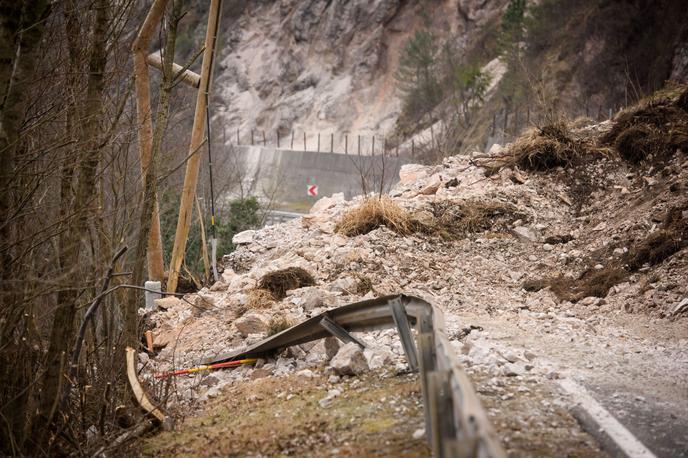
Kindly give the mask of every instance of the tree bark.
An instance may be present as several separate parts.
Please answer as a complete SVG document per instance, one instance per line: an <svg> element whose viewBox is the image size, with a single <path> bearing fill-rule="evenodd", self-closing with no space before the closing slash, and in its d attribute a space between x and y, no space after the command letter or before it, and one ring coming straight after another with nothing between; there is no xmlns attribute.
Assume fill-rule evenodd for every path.
<svg viewBox="0 0 688 458"><path fill-rule="evenodd" d="M98 135L102 115L103 95L105 84L105 71L107 60L107 33L110 7L107 0L97 0L94 5L95 15L88 65L88 76L81 142L84 146L78 161L78 175L74 200L74 215L68 223L68 233L63 241L65 245L60 247L62 267L69 270L70 286L58 294L58 301L50 336L42 394L39 406L39 416L36 425L36 437L39 445L45 444L45 435L52 421L60 396L60 391L65 370L65 356L73 345L76 310L76 289L72 286L80 283L79 259L84 238L88 230L89 220L98 210L93 203L97 203L96 174L100 158Z"/></svg>

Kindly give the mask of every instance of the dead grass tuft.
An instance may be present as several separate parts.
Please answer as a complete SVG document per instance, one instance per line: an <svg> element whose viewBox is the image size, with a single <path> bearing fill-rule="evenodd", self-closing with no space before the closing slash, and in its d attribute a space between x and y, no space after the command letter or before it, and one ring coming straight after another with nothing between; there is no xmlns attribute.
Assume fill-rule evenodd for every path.
<svg viewBox="0 0 688 458"><path fill-rule="evenodd" d="M674 91L672 96L653 97L623 111L616 116L614 124L611 130L600 139L603 144L613 145L623 159L631 163L636 164L651 157L656 160L662 160L672 156L677 149L688 149L688 88L680 92Z"/></svg>
<svg viewBox="0 0 688 458"><path fill-rule="evenodd" d="M283 331L295 325L295 323L291 320L283 316L278 316L271 319L268 326L267 337L271 336Z"/></svg>
<svg viewBox="0 0 688 458"><path fill-rule="evenodd" d="M426 231L437 233L447 238L463 237L468 234L491 230L501 230L506 228L508 224L518 219L526 218L526 215L519 213L514 206L500 202L486 202L472 200L458 203L450 201L439 201L431 204L434 220L431 227L426 224Z"/></svg>
<svg viewBox="0 0 688 458"><path fill-rule="evenodd" d="M629 275L625 269L614 266L609 266L602 269L588 269L581 274L578 279L574 279L563 277L553 278L549 283L552 292L561 300L576 302L586 297L592 296L597 297L605 297L610 288L624 280Z"/></svg>
<svg viewBox="0 0 688 458"><path fill-rule="evenodd" d="M529 130L510 145L507 151L506 166L518 165L521 169L544 171L560 167L567 167L586 152L586 147L583 141L574 137L566 124L561 122Z"/></svg>
<svg viewBox="0 0 688 458"><path fill-rule="evenodd" d="M337 232L347 236L354 236L366 234L384 225L391 230L400 235L408 235L415 231L414 222L407 211L398 206L392 199L387 196L368 198L358 206L346 212L337 224L335 230Z"/></svg>
<svg viewBox="0 0 688 458"><path fill-rule="evenodd" d="M249 310L268 308L275 302L275 297L270 290L257 288L257 289L250 290L247 294L246 307Z"/></svg>
<svg viewBox="0 0 688 458"><path fill-rule="evenodd" d="M258 289L266 290L271 293L275 300L280 300L286 297L287 290L295 289L307 286L314 286L316 283L314 277L304 269L299 267L288 268L268 273L261 278L258 283Z"/></svg>

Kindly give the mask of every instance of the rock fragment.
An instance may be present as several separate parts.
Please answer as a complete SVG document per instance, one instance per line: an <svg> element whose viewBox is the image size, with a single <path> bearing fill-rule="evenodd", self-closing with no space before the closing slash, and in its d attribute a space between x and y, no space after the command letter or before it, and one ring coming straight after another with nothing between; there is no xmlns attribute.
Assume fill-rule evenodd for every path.
<svg viewBox="0 0 688 458"><path fill-rule="evenodd" d="M357 344L353 343L348 343L340 348L336 355L330 360L330 365L338 375L358 375L368 370L369 368L363 352Z"/></svg>

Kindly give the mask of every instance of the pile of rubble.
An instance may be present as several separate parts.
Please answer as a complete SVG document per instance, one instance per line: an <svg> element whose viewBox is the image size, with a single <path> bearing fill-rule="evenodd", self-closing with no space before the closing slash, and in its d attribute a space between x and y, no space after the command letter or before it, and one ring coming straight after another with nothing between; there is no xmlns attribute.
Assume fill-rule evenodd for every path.
<svg viewBox="0 0 688 458"><path fill-rule="evenodd" d="M159 310L150 316L155 345L163 349L153 358L142 355L144 377L150 380L153 373L195 365L202 360L256 342L278 329L276 322L297 323L328 309L363 299L402 292L421 297L445 309L448 332L464 364L479 382L478 391L485 396L498 396L503 400L527 397L531 387L566 376L609 382L619 375L640 377L631 385L664 386L653 394L670 396L683 390L680 381L688 378L688 333L686 329L688 260L684 248L656 265L643 266L610 288L608 293L579 298L575 302L559 298L550 287L531 289L523 285L546 278L574 279L587 269L602 269L606 263L622 258L632 245L658 229L668 209L684 208L680 218L688 218L684 193L688 170L688 158L680 150L661 168L631 164L606 156L574 168L560 167L547 171L529 172L512 166L491 174L472 156L448 157L438 166L406 165L401 169L399 182L389 194L394 203L418 219L437 217L432 209L474 202L510 205L515 216L504 224L449 238L420 232L402 236L383 225L365 234L348 237L335 231L344 213L361 204L363 196L346 202L341 194L320 199L305 217L287 223L235 235L237 250L225 258L221 281L187 297L158 299ZM275 357L233 370L177 378L173 404L182 405L216 396L222 387L235 381L297 372L302 377L321 371L334 388L320 403L325 408L337 394L336 381L370 370L400 372L405 370L404 352L394 329L354 335L368 345L364 351L353 344L342 345L334 338L290 348ZM288 290L282 299L255 293L264 275L286 268L302 268L313 277L315 285ZM490 150L490 158L504 153L499 147ZM503 379L516 380L505 393ZM490 410L498 419L500 409Z"/></svg>

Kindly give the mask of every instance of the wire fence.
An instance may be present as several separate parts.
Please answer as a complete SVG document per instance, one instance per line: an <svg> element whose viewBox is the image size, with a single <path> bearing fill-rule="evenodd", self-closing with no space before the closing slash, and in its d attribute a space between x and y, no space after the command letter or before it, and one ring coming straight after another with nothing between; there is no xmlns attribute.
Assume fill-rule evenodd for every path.
<svg viewBox="0 0 688 458"><path fill-rule="evenodd" d="M311 134L305 131L299 132L293 130L286 133L279 130L268 132L264 130L252 129L243 132L238 128L233 130L233 134L230 139L225 130L223 141L234 146L255 146L272 147L283 150L303 151L349 155L390 156L399 156L399 144L390 142L387 137L378 135L361 135L326 133L319 132Z"/></svg>

